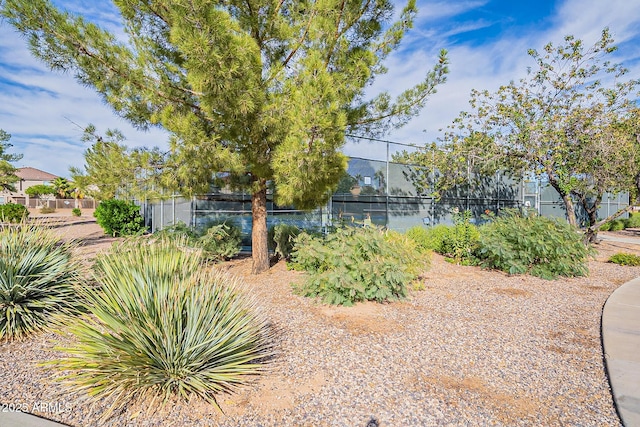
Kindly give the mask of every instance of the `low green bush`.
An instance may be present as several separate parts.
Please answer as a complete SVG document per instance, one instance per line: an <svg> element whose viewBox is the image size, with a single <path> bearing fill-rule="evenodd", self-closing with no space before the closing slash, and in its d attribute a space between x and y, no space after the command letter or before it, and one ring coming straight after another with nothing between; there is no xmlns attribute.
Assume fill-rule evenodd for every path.
<svg viewBox="0 0 640 427"><path fill-rule="evenodd" d="M422 226L415 226L408 229L405 233L407 237L414 241L418 250L423 253L427 253L435 249L434 246L433 240L429 231L433 229L427 229Z"/></svg>
<svg viewBox="0 0 640 427"><path fill-rule="evenodd" d="M441 254L445 254L447 250L447 243L451 237L451 227L447 225L442 224L438 224L427 229L426 237L418 244Z"/></svg>
<svg viewBox="0 0 640 427"><path fill-rule="evenodd" d="M330 304L350 305L359 301L371 300L380 302L396 300L406 297L409 287L428 266L428 258L418 250L415 242L403 235L393 232L386 232L377 227L343 227L324 237L313 236L304 232L295 239L295 248L292 255L293 267L307 271L309 275L303 284L295 287L296 291L302 295L321 298L323 302Z"/></svg>
<svg viewBox="0 0 640 427"><path fill-rule="evenodd" d="M623 220L625 228L640 228L640 213L630 213L629 218Z"/></svg>
<svg viewBox="0 0 640 427"><path fill-rule="evenodd" d="M198 239L198 244L203 250L207 259L215 261L229 259L235 256L240 252L241 246L241 232L240 228L230 221L215 223L210 224L204 233Z"/></svg>
<svg viewBox="0 0 640 427"><path fill-rule="evenodd" d="M471 211L467 210L462 212L454 212L453 219L455 224L451 229L451 233L448 239L444 241L443 254L451 257L459 263L473 263L474 253L478 247L479 243L479 233L477 227L470 222L471 218Z"/></svg>
<svg viewBox="0 0 640 427"><path fill-rule="evenodd" d="M480 247L477 254L483 265L513 274L522 274L526 273L546 279L553 279L559 276L581 276L589 274L587 262L589 257L594 251L582 241L583 236L578 230L570 226L566 221L544 217L533 214L522 216L516 211L506 211L502 216L496 217L494 221L481 227L480 238Z"/></svg>
<svg viewBox="0 0 640 427"><path fill-rule="evenodd" d="M67 373L61 379L72 389L79 393L88 393L88 398L95 402L110 402L103 419L138 398L165 404L176 399L187 400L198 397L217 405L216 396L233 390L264 370L273 350L273 331L253 300L239 290L236 280L214 269L201 269L200 250L185 250L184 242L159 239L153 242L127 242L118 246L110 253L98 257L93 278L97 286L83 288L82 294L87 303L89 313L71 324L68 330L76 339L68 348L62 348L67 354L63 359L52 362L52 366Z"/></svg>
<svg viewBox="0 0 640 427"><path fill-rule="evenodd" d="M217 261L231 258L238 254L241 248L241 229L231 221L215 222L208 223L205 229L201 233L187 226L184 222L180 221L175 224L166 227L162 230L154 234L162 239L173 241L180 241L185 245L202 250L205 260Z"/></svg>
<svg viewBox="0 0 640 427"><path fill-rule="evenodd" d="M626 253L616 253L609 258L608 262L617 264L625 266L640 266L640 256L632 254Z"/></svg>
<svg viewBox="0 0 640 427"><path fill-rule="evenodd" d="M72 215L78 217L82 216L81 215L81 211L80 208L73 208L72 211Z"/></svg>
<svg viewBox="0 0 640 427"><path fill-rule="evenodd" d="M12 340L22 338L32 333L45 329L50 324L53 314L76 314L79 308L77 289L81 280L82 265L74 258L72 245L64 242L49 230L34 226L23 225L19 227L12 226L0 228L0 339Z"/></svg>
<svg viewBox="0 0 640 427"><path fill-rule="evenodd" d="M44 206L42 207L41 207L39 211L43 214L47 214L56 212L56 210L54 207Z"/></svg>
<svg viewBox="0 0 640 427"><path fill-rule="evenodd" d="M277 224L269 228L269 249L273 250L277 258L282 259L289 260L293 251L295 238L303 231L297 226L283 223L281 224Z"/></svg>
<svg viewBox="0 0 640 427"><path fill-rule="evenodd" d="M609 222L607 222L605 223L599 227L599 231L610 231L611 225L611 223Z"/></svg>
<svg viewBox="0 0 640 427"><path fill-rule="evenodd" d="M25 206L18 204L10 203L0 205L0 219L2 222L17 223L21 222L27 219L29 215L29 211Z"/></svg>
<svg viewBox="0 0 640 427"><path fill-rule="evenodd" d="M107 234L114 236L127 236L140 234L145 230L144 221L140 213L140 208L132 202L115 199L109 199L101 202L94 211L94 216L99 224Z"/></svg>
<svg viewBox="0 0 640 427"><path fill-rule="evenodd" d="M407 231L407 235L417 243L420 250L430 250L452 258L459 263L473 263L473 259L474 253L478 246L479 234L477 227L470 223L471 215L470 211L459 212L455 211L453 217L454 225L450 226L442 224L436 225L426 229L420 226L411 228Z"/></svg>
<svg viewBox="0 0 640 427"><path fill-rule="evenodd" d="M623 220L619 219L617 219L615 220L610 222L609 231L619 231L624 229L625 228L625 224Z"/></svg>

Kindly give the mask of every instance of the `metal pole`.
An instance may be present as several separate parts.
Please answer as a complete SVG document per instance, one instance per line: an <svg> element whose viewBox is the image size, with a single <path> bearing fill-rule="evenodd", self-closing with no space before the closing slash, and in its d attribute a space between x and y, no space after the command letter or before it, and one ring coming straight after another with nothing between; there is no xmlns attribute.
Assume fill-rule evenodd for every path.
<svg viewBox="0 0 640 427"><path fill-rule="evenodd" d="M388 228L389 224L389 183L390 179L389 174L389 159L390 145L388 141L387 140L386 147L386 187L385 191L386 195L386 204L385 208L386 212L386 225Z"/></svg>
<svg viewBox="0 0 640 427"><path fill-rule="evenodd" d="M435 150L436 148L434 144L432 147L432 183L431 188L432 186L431 197L431 219L430 224L431 226L435 225L435 169Z"/></svg>
<svg viewBox="0 0 640 427"><path fill-rule="evenodd" d="M174 192L172 195L172 222L174 226L176 223L176 205L175 200L176 196Z"/></svg>

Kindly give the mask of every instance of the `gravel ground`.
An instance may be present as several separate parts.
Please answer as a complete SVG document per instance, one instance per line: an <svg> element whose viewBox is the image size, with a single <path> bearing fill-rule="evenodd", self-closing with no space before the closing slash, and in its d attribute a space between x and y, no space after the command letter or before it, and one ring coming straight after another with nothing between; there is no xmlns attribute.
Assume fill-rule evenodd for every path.
<svg viewBox="0 0 640 427"><path fill-rule="evenodd" d="M138 402L105 423L97 421L105 405L91 406L65 393L37 363L63 356L53 351L51 341L67 341L67 337L45 333L23 342L0 344L0 402L75 426L364 426L373 417L383 426L619 426L604 368L600 334L600 320L603 304L614 289L640 274L639 267L622 267L602 262L611 254L622 251L640 254L640 245L601 243L599 257L590 263L590 277L548 281L526 276L509 276L501 273L453 265L434 254L431 268L425 275L425 290L414 292L406 302L387 304L364 303L351 308L326 306L292 294L290 284L301 280L302 273L287 271L283 262L258 277L250 275L250 258L221 264L220 268L244 279L246 290L257 296L279 333L281 353L269 372L235 394L218 397L225 414L202 402L178 403L148 414L144 402ZM85 250L96 252L112 244L89 224L57 228L67 237L89 236Z"/></svg>

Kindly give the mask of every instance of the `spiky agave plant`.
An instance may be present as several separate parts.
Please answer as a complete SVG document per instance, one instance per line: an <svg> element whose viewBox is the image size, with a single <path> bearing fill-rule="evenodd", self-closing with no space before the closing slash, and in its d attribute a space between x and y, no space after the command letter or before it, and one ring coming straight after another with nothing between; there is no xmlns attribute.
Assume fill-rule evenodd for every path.
<svg viewBox="0 0 640 427"><path fill-rule="evenodd" d="M160 240L152 244L130 244L119 247L117 252L98 258L95 278L100 285L99 289L87 289L84 296L90 313L71 326L70 331L78 339L78 345L63 349L70 357L54 362L60 369L73 371L63 379L76 391L85 392L95 401L105 399L112 402L102 417L108 417L133 399L150 398L152 402L165 402L173 397L188 398L198 396L216 405L216 394L231 391L265 368L265 361L272 353L272 334L267 322L252 300L240 293L234 278L212 270L200 270L200 252L182 250L173 241Z"/></svg>
<svg viewBox="0 0 640 427"><path fill-rule="evenodd" d="M45 329L55 316L63 314L75 314L79 308L77 292L83 269L82 265L74 256L74 244L63 242L50 230L38 225L23 225L17 226L0 227L0 339L11 340L23 338L32 333Z"/></svg>

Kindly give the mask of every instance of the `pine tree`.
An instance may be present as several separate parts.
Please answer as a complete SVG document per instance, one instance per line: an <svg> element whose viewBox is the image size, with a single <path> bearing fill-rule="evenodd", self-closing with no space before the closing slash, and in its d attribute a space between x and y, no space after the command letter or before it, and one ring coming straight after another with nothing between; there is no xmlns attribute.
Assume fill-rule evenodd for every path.
<svg viewBox="0 0 640 427"><path fill-rule="evenodd" d="M325 202L346 167L346 157L340 152L346 131L378 135L402 125L417 114L437 85L444 82L448 64L445 50L421 83L403 92L394 102L387 92L367 100L365 90L379 74L386 72L382 61L396 49L417 15L415 0L409 0L395 23L393 5L389 0L364 1L344 0L248 0L238 1L186 0L113 0L122 15L124 29L129 38L126 43L81 17L59 10L47 0L0 0L3 17L28 39L33 54L54 69L73 72L80 83L93 87L118 114L140 128L159 125L171 132L171 154L166 167L183 194L206 192L215 172L227 172L227 184L248 190L252 195L252 219L253 273L269 269L266 226L268 181L273 183L275 202L308 210Z"/></svg>
<svg viewBox="0 0 640 427"><path fill-rule="evenodd" d="M9 154L5 152L13 145L8 142L12 136L0 128L0 190L16 191L14 184L20 180L20 178L16 174L17 169L10 163L22 159L23 155L21 154Z"/></svg>

